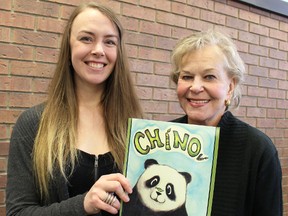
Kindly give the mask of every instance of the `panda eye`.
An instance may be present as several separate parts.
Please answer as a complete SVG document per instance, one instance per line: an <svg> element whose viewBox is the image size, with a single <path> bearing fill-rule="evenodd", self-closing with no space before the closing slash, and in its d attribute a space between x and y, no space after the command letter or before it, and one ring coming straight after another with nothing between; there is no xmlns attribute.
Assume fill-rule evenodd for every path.
<svg viewBox="0 0 288 216"><path fill-rule="evenodd" d="M153 177L146 181L146 186L150 188L153 187L154 187L159 183L160 177L158 176L153 176Z"/></svg>
<svg viewBox="0 0 288 216"><path fill-rule="evenodd" d="M170 183L166 185L166 194L171 200L175 200L176 198L175 191L174 190L174 186Z"/></svg>

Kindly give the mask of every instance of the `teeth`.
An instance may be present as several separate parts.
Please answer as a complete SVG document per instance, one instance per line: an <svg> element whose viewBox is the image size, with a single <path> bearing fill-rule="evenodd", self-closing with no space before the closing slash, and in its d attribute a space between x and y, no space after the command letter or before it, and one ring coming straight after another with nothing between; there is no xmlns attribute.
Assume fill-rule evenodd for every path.
<svg viewBox="0 0 288 216"><path fill-rule="evenodd" d="M91 62L87 64L90 65L88 66L99 69L104 67L104 64L100 63L95 63Z"/></svg>
<svg viewBox="0 0 288 216"><path fill-rule="evenodd" d="M208 100L189 100L190 102L200 104L204 103L208 103Z"/></svg>

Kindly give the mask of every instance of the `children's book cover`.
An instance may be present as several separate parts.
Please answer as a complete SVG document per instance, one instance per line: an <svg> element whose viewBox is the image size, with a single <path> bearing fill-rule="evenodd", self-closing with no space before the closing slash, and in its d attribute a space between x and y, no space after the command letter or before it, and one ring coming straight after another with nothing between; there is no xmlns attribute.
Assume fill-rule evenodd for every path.
<svg viewBox="0 0 288 216"><path fill-rule="evenodd" d="M218 149L219 131L219 127L203 126L153 120L135 119L129 119L126 154L124 169L124 174L129 180L133 188L133 193L129 195L130 199L128 203L121 202L120 216L209 216L211 213Z"/></svg>

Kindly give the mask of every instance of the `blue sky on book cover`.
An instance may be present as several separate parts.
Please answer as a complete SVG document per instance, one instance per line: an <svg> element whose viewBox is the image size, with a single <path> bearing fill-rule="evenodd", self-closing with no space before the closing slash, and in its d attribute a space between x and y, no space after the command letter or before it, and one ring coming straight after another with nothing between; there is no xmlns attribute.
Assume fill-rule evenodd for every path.
<svg viewBox="0 0 288 216"><path fill-rule="evenodd" d="M139 119L130 119L130 122L127 142L129 142L126 154L126 159L124 171L132 186L132 187L136 184L139 177L145 171L144 164L147 159L156 159L159 164L163 164L172 167L180 172L184 171L190 173L192 178L191 182L187 185L186 208L188 216L195 215L200 216L209 215L209 203L212 199L214 183L215 170L218 146L219 129L215 127L203 126L160 121ZM188 141L195 138L200 141L200 145L190 145L190 153L188 152L188 144L185 149L180 147L176 148L173 147L174 134L173 130L177 133L181 139L189 134ZM163 145L158 146L156 141L154 144L154 149L151 148L151 143L146 136L144 131L147 130L154 136L155 129L159 129L159 137ZM141 155L135 144L135 135L140 133L142 135L137 138L141 146L144 150ZM196 154L191 155L191 151Z"/></svg>

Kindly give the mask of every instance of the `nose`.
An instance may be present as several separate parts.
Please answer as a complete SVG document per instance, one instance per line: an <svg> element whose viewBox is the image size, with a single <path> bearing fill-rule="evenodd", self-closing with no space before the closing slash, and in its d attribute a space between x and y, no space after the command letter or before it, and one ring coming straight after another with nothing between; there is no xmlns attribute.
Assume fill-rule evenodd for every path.
<svg viewBox="0 0 288 216"><path fill-rule="evenodd" d="M189 89L189 90L193 92L198 93L204 90L204 83L200 80L202 79L197 78L193 78L195 79L191 82Z"/></svg>
<svg viewBox="0 0 288 216"><path fill-rule="evenodd" d="M105 54L103 47L103 46L100 42L96 42L98 43L95 43L91 51L92 54L98 56L96 57L104 56Z"/></svg>

